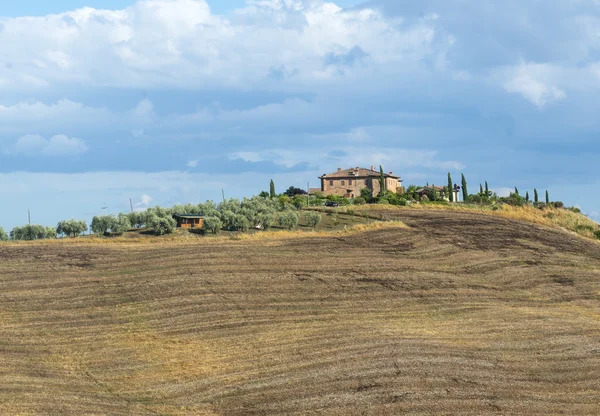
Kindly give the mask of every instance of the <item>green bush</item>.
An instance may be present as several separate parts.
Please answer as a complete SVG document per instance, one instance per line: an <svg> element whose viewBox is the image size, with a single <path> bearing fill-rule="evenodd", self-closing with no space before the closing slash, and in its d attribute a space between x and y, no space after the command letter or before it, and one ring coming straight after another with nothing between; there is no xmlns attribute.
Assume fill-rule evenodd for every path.
<svg viewBox="0 0 600 416"><path fill-rule="evenodd" d="M509 197L499 198L500 201L509 205L523 207L525 204L525 198L515 193L511 193Z"/></svg>
<svg viewBox="0 0 600 416"><path fill-rule="evenodd" d="M562 201L557 201L552 203L552 205L555 207L553 208L559 209L563 209L565 205L564 204Z"/></svg>
<svg viewBox="0 0 600 416"><path fill-rule="evenodd" d="M6 232L1 226L0 229L0 241L5 241L9 240L9 236Z"/></svg>
<svg viewBox="0 0 600 416"><path fill-rule="evenodd" d="M600 239L600 230L596 230L594 233L595 237L598 239Z"/></svg>
<svg viewBox="0 0 600 416"><path fill-rule="evenodd" d="M207 216L209 217L204 217L203 222L203 229L214 234L218 234L221 230L223 226L223 223L219 217L213 216Z"/></svg>
<svg viewBox="0 0 600 416"><path fill-rule="evenodd" d="M305 218L307 226L314 228L320 223L322 219L321 215L315 212L308 212L305 214Z"/></svg>
<svg viewBox="0 0 600 416"><path fill-rule="evenodd" d="M365 205L367 201L363 197L359 197L354 199L354 204L357 205Z"/></svg>
<svg viewBox="0 0 600 416"><path fill-rule="evenodd" d="M390 204L390 203L387 199L383 198L380 198L377 200L377 204L382 204L382 205L386 204Z"/></svg>
<svg viewBox="0 0 600 416"><path fill-rule="evenodd" d="M568 210L573 212L579 214L581 213L581 209L577 207L571 207L567 208Z"/></svg>
<svg viewBox="0 0 600 416"><path fill-rule="evenodd" d="M287 229L292 229L297 227L298 226L299 218L297 213L292 211L288 211L280 214L278 219L279 225Z"/></svg>
<svg viewBox="0 0 600 416"><path fill-rule="evenodd" d="M472 194L474 195L469 195L467 202L477 204L481 204L482 202L482 196L478 194Z"/></svg>

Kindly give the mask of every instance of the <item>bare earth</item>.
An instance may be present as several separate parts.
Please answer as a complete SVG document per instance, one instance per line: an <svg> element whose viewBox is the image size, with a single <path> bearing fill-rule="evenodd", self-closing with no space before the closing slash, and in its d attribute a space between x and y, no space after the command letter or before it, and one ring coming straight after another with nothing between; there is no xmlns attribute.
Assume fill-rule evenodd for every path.
<svg viewBox="0 0 600 416"><path fill-rule="evenodd" d="M0 415L176 415L180 414L243 415L313 414L330 415L467 414L548 414L600 415L600 245L565 232L482 215L442 211L400 210L385 214L404 221L412 229L388 229L323 237L253 240L206 239L185 244L77 244L69 243L0 245Z"/></svg>

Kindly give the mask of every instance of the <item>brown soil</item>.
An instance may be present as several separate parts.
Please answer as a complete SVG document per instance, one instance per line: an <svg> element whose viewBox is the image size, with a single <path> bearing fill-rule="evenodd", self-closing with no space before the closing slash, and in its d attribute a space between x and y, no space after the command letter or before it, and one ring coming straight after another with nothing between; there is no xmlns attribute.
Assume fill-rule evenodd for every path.
<svg viewBox="0 0 600 416"><path fill-rule="evenodd" d="M327 237L252 240L194 239L188 244L75 244L71 243L0 245L0 415L93 415L253 415L304 414L343 415L450 414L551 414L600 415L600 245L565 232L484 215L443 211L401 210L381 213L404 221L410 229L388 229Z"/></svg>

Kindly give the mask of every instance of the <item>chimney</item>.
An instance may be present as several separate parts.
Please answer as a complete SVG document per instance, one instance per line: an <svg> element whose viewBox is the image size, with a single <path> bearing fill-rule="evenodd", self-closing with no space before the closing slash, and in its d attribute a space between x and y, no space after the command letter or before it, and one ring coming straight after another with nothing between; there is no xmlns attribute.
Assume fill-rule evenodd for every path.
<svg viewBox="0 0 600 416"><path fill-rule="evenodd" d="M337 168L337 172L341 172L342 169L339 167Z"/></svg>
<svg viewBox="0 0 600 416"><path fill-rule="evenodd" d="M393 175L393 172L391 171L390 170L389 175Z"/></svg>
<svg viewBox="0 0 600 416"><path fill-rule="evenodd" d="M371 172L372 171L376 170L374 169L374 165L371 165L370 170L371 168Z"/></svg>

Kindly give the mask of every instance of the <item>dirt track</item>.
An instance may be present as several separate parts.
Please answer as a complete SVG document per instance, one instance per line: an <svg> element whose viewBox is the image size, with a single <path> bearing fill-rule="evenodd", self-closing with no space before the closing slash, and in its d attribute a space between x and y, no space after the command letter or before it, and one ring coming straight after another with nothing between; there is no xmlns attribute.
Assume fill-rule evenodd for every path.
<svg viewBox="0 0 600 416"><path fill-rule="evenodd" d="M120 415L173 414L254 415L281 414L378 415L415 414L600 414L600 245L557 230L486 216L453 212L403 210L393 214L412 229L388 229L361 234L285 240L213 241L188 245L101 245L41 244L0 246L0 414Z"/></svg>

